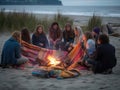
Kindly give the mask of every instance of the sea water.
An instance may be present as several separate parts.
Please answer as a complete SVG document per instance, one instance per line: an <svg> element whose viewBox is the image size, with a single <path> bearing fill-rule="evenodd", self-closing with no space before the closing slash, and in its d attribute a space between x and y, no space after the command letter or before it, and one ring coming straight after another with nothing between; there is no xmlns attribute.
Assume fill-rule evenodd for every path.
<svg viewBox="0 0 120 90"><path fill-rule="evenodd" d="M23 12L39 14L57 14L58 12L64 15L73 15L88 16L92 16L94 14L105 17L120 17L120 6L48 6L32 5L0 5L0 9L3 9L7 12L12 12L14 11L19 12Z"/></svg>

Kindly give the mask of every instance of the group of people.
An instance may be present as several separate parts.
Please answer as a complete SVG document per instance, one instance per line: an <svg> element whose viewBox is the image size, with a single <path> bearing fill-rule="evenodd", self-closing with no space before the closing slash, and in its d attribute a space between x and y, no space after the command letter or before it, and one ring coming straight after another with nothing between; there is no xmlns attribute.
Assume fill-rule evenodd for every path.
<svg viewBox="0 0 120 90"><path fill-rule="evenodd" d="M32 39L30 38L30 34L27 28L23 28L21 31L22 32L17 31L13 32L12 37L6 41L3 47L1 58L1 65L7 67L5 66L10 65L14 66L23 64L29 62L29 60L25 57L21 55L21 50L22 46L20 45L20 41L22 40L26 42L43 48L59 50L60 49L69 53L74 47L77 43L81 42L82 48L84 50L84 54L83 59L78 62L78 64L83 65L92 69L94 73L98 73L107 72L111 73L112 72L112 68L116 65L115 48L109 43L109 39L108 35L104 34L100 34L100 29L97 27L94 28L92 32L85 32L84 34L79 26L72 28L72 25L69 23L66 24L64 30L61 30L58 23L57 22L53 22L50 27L48 37L47 36L44 31L44 27L42 25L38 25L35 30L35 31L32 35Z"/></svg>
<svg viewBox="0 0 120 90"><path fill-rule="evenodd" d="M84 55L83 59L79 62L77 62L81 65L83 65L87 67L91 68L94 73L112 73L112 68L115 67L115 66L117 62L115 54L115 47L110 44L109 41L109 36L106 34L100 34L100 29L97 27L95 27L92 32L85 32L83 36L83 40L84 44L83 47L84 51Z"/></svg>
<svg viewBox="0 0 120 90"><path fill-rule="evenodd" d="M53 49L58 50L59 49L67 51L70 45L75 44L77 44L78 40L79 42L79 38L82 34L82 31L80 27L78 27L78 26L73 29L71 24L69 23L66 24L64 30L61 30L58 23L57 22L53 22L50 27L49 29L49 33L48 38L44 31L44 27L42 25L38 25L35 30L35 31L32 36L32 39L30 39L30 35L28 30L26 28L22 29L21 33L22 37L21 39L29 43L33 43L31 44L44 48Z"/></svg>
<svg viewBox="0 0 120 90"><path fill-rule="evenodd" d="M62 33L62 30L60 28L58 23L57 22L53 22L50 27L49 30L48 40L46 35L47 34L45 34L43 26L39 25L37 26L35 31L32 36L32 44L39 46L43 48L55 49L56 50L60 49L66 51L68 51L68 49L71 44L75 44L79 41L79 37L82 32L80 27L75 27L75 29L73 29L71 24L69 23L66 24L64 29Z"/></svg>
<svg viewBox="0 0 120 90"><path fill-rule="evenodd" d="M17 31L13 32L11 37L6 41L3 47L1 58L1 65L4 67L12 66L16 66L16 65L18 66L27 62L29 62L29 60L25 57L23 56L21 50L22 52L22 46L20 41L22 40L28 43L35 45L39 47L50 49L54 49L58 50L60 48L67 51L66 47L67 48L69 48L68 45L69 43L69 45L74 42L75 35L74 30L73 30L71 25L70 24L66 24L65 26L65 30L64 30L62 35L62 30L60 28L58 23L57 22L53 22L50 27L49 32L48 38L44 31L44 27L41 25L37 25L37 27L35 29L34 33L32 35L32 39L28 29L26 28L24 28L20 31L22 32ZM78 34L77 31L77 27L76 30L76 36L79 38L77 34ZM61 40L63 39L64 41Z"/></svg>

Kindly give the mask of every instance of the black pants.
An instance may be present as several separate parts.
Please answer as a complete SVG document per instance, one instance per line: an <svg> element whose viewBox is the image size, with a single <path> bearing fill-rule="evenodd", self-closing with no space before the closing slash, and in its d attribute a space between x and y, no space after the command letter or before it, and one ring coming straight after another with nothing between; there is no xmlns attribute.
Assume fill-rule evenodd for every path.
<svg viewBox="0 0 120 90"><path fill-rule="evenodd" d="M107 67L100 62L98 61L92 60L88 60L88 65L89 63L92 67L92 71L95 73L103 73L109 70L110 68L111 70L111 72L113 67Z"/></svg>

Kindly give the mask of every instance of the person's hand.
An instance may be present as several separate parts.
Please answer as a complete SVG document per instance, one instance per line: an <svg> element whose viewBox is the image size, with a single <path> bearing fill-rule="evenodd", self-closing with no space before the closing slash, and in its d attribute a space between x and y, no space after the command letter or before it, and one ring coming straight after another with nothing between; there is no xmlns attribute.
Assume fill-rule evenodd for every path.
<svg viewBox="0 0 120 90"><path fill-rule="evenodd" d="M59 38L55 40L56 42L62 40Z"/></svg>
<svg viewBox="0 0 120 90"><path fill-rule="evenodd" d="M52 42L54 42L52 38L48 39Z"/></svg>
<svg viewBox="0 0 120 90"><path fill-rule="evenodd" d="M26 48L25 47L21 47L21 50L26 50Z"/></svg>
<svg viewBox="0 0 120 90"><path fill-rule="evenodd" d="M44 46L44 44L42 43L40 43L40 46Z"/></svg>
<svg viewBox="0 0 120 90"><path fill-rule="evenodd" d="M73 47L73 43L70 43L70 46Z"/></svg>
<svg viewBox="0 0 120 90"><path fill-rule="evenodd" d="M53 44L56 45L56 41L54 41Z"/></svg>
<svg viewBox="0 0 120 90"><path fill-rule="evenodd" d="M72 49L72 47L70 47L69 46L68 51L71 51Z"/></svg>
<svg viewBox="0 0 120 90"><path fill-rule="evenodd" d="M69 45L71 43L67 42L66 41L66 45Z"/></svg>

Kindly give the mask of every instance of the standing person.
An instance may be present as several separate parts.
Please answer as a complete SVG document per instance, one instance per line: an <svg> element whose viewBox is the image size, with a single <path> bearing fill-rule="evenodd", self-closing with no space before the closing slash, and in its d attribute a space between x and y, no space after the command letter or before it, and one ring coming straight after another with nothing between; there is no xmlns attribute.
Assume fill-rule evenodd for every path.
<svg viewBox="0 0 120 90"><path fill-rule="evenodd" d="M74 43L75 34L73 29L72 28L71 24L69 23L68 22L65 26L65 30L63 32L63 36L65 48L65 50L69 50L68 49L71 45L72 44Z"/></svg>
<svg viewBox="0 0 120 90"><path fill-rule="evenodd" d="M35 30L35 31L32 36L32 43L37 46L44 48L48 48L49 44L48 46L48 41L46 36L43 30L44 30L42 25L38 25Z"/></svg>
<svg viewBox="0 0 120 90"><path fill-rule="evenodd" d="M31 43L30 36L30 34L27 28L23 28L21 31L21 39L26 42L29 43Z"/></svg>
<svg viewBox="0 0 120 90"><path fill-rule="evenodd" d="M50 49L57 49L58 50L59 49L61 44L62 36L61 30L58 23L57 22L53 22L49 30L49 37L50 45Z"/></svg>
<svg viewBox="0 0 120 90"><path fill-rule="evenodd" d="M19 31L14 31L16 32L13 32L12 36L6 41L3 47L1 58L1 64L3 67L12 66L20 65L25 63L29 60L25 57L23 56L21 56L21 48L20 43L21 35Z"/></svg>
<svg viewBox="0 0 120 90"><path fill-rule="evenodd" d="M93 72L96 73L112 73L112 69L116 64L117 62L115 54L115 47L110 44L109 43L109 37L105 34L103 34L98 37L98 42L99 46L97 47L97 51L95 60L87 63L89 64L87 65L92 65Z"/></svg>

